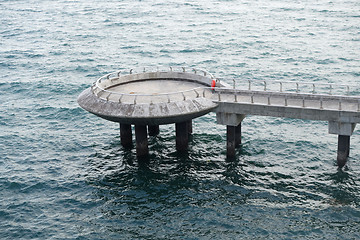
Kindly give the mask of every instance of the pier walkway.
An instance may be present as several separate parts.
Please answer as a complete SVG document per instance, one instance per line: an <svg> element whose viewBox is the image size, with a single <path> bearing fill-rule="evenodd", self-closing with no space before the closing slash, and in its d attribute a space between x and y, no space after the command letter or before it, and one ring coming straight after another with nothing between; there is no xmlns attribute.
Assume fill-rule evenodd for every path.
<svg viewBox="0 0 360 240"><path fill-rule="evenodd" d="M329 122L329 133L338 135L338 149L337 162L340 167L344 166L349 155L350 145L350 138L355 128L356 124L360 122L360 94L359 87L354 86L324 83L313 83L286 81L253 81L231 80L234 84L230 85L203 70L182 67L177 69L144 69L136 72L132 69L123 75L125 71L112 73L98 79L92 86L81 93L77 101L84 109L105 119L120 123L121 144L126 147L132 147L132 135L131 124L135 125L136 145L138 158L148 155L147 135L155 135L159 133L159 125L175 123L176 127L176 147L179 151L186 150L188 146L188 136L192 131L192 119L211 112L216 112L217 123L227 125L227 157L235 157L235 148L241 144L241 122L248 115L253 115L325 121Z"/></svg>

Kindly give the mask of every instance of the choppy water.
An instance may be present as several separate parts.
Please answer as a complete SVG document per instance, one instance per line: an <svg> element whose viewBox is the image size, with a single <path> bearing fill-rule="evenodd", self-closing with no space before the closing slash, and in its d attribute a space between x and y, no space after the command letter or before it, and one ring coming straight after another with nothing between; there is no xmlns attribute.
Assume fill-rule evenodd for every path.
<svg viewBox="0 0 360 240"><path fill-rule="evenodd" d="M1 0L0 5L0 222L0 239L360 239L360 132L358 127L351 138L351 155L346 169L340 172L336 167L337 136L327 134L327 123L298 120L248 116L243 123L243 145L234 162L226 160L225 144L225 127L215 124L215 116L211 114L194 120L194 131L188 155L179 155L175 150L174 125L162 126L160 136L150 139L151 162L147 165L138 165L134 150L126 151L120 145L118 125L98 118L82 110L76 103L77 95L99 77L120 68L153 65L193 66L206 69L221 78L311 81L360 84L360 4L359 0L317 1L264 0L176 1L153 0L135 1L64 1L11 1Z"/></svg>

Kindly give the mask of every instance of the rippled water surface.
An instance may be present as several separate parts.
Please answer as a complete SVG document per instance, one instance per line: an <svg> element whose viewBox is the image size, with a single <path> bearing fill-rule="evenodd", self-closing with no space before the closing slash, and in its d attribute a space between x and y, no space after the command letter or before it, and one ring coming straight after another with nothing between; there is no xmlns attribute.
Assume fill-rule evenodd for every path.
<svg viewBox="0 0 360 240"><path fill-rule="evenodd" d="M253 0L183 1L146 0L142 1L64 1L13 1L1 0L0 5L0 192L0 239L360 239L360 134L358 126L351 138L351 151L348 165L343 171L336 168L337 136L328 134L327 122L248 116L243 121L243 143L234 160L226 160L225 126L217 125L214 113L194 120L194 132L187 155L176 153L174 125L161 126L161 135L149 139L151 157L149 164L138 164L134 150L125 150L120 146L119 125L100 119L77 106L76 97L100 76L118 69L146 66L188 66L206 69L231 84L234 77L237 81L260 80L310 81L360 85L360 2L356 0L328 1Z"/></svg>

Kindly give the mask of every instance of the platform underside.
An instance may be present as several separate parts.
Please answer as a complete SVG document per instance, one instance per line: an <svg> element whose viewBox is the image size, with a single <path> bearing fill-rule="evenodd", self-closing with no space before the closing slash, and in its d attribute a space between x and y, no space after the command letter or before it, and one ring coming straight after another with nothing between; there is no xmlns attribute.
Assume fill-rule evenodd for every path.
<svg viewBox="0 0 360 240"><path fill-rule="evenodd" d="M154 125L166 124L182 122L204 115L216 108L218 106L212 100L200 97L193 98L185 100L181 99L175 101L167 102L165 101L153 103L136 103L107 101L98 97L92 93L91 88L88 88L79 95L78 100L79 105L86 110L98 116L110 121L129 124Z"/></svg>

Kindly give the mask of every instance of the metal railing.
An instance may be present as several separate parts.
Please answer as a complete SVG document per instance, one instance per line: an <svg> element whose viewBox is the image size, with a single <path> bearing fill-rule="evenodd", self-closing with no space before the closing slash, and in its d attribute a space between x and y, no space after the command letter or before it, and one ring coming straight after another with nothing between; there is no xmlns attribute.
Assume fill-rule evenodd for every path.
<svg viewBox="0 0 360 240"><path fill-rule="evenodd" d="M340 95L321 94L307 93L279 91L259 90L243 90L235 88L216 88L211 99L218 102L226 102L243 103L259 105L278 106L282 106L287 107L292 106L304 108L312 108L343 111L344 108L349 109L349 105L351 105L352 111L360 112L360 95L356 96ZM333 107L329 107L330 104Z"/></svg>
<svg viewBox="0 0 360 240"><path fill-rule="evenodd" d="M155 102L160 99L162 100L166 99L166 102L170 102L172 101L179 100L180 95L184 101L191 96L188 94L192 92L196 95L193 97L199 97L201 88L204 92L205 91L203 87L197 87L192 89L174 92L165 93L149 94L137 94L121 93L107 89L115 84L127 83L129 81L121 78L124 76L134 74L157 72L175 72L190 73L201 76L207 77L210 79L215 79L212 74L204 70L196 68L186 67L169 67L158 66L154 67L141 67L121 70L114 72L108 74L101 77L91 85L91 90L95 95L101 99L108 101L124 102L128 102L137 103L139 99L148 99L149 103Z"/></svg>
<svg viewBox="0 0 360 240"><path fill-rule="evenodd" d="M99 85L106 80L111 83L116 80L118 85L122 76L131 74L153 72L184 72L191 73L215 79L211 73L197 68L175 67L158 67L136 68L113 72L99 78L91 87L92 92L101 99L114 102L135 104L140 103L147 103L183 101L190 99L202 97L211 99L215 101L228 101L228 96L233 94L233 102L239 102L240 96L248 96L246 103L253 104L279 105L279 97L284 100L280 105L285 107L289 106L289 101L295 98L303 102L299 106L304 108L308 107L307 101L318 101L318 109L324 109L326 101L338 101L337 110L344 110L344 105L350 101L357 104L357 111L360 112L360 91L358 86L341 84L307 82L256 80L249 80L241 81L233 79L233 84L232 88L224 88L226 87L214 88L203 86L181 91L152 94L122 93L113 91ZM255 97L263 96L262 102L256 102ZM217 78L216 82L225 81ZM264 95L267 100L264 104Z"/></svg>
<svg viewBox="0 0 360 240"><path fill-rule="evenodd" d="M233 79L233 88L252 91L251 90L263 91L282 92L300 93L315 94L340 95L351 96L360 95L360 88L359 86L344 84L325 83L321 82L300 82L290 81L268 80L237 80Z"/></svg>
<svg viewBox="0 0 360 240"><path fill-rule="evenodd" d="M130 103L134 104L141 103L150 103L150 104L158 102L166 102L168 103L176 101L185 101L191 99L202 97L204 98L209 97L210 87L197 87L191 89L180 91L164 93L150 94L135 94L123 93L115 92L103 89L102 92L103 92L102 96L96 95L101 99L106 101L110 101L122 103Z"/></svg>
<svg viewBox="0 0 360 240"><path fill-rule="evenodd" d="M113 72L105 75L101 77L96 81L93 83L96 84L100 83L104 80L110 80L115 78L119 78L123 75L127 75L139 73L156 72L178 72L191 73L203 76L207 76L212 79L216 79L215 78L211 73L202 69L189 67L180 67L174 66L176 67L169 66L171 67L157 66L153 67L149 66L151 67L140 67L125 69Z"/></svg>

